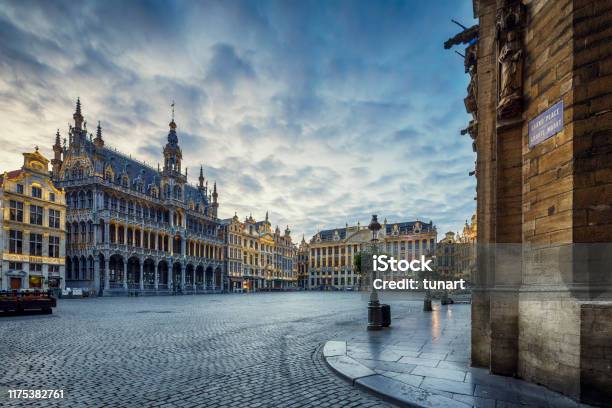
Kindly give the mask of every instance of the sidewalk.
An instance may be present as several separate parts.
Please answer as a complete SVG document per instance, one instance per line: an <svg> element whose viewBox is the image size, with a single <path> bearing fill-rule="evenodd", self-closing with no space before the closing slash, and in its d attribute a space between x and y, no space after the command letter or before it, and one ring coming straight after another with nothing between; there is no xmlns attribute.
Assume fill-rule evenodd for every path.
<svg viewBox="0 0 612 408"><path fill-rule="evenodd" d="M470 352L470 305L460 304L445 306L434 304L434 312L426 313L421 310L423 302L414 302L414 306L394 314L392 305L392 327L381 331L366 331L365 321L362 331L346 339L334 339L325 344L323 352L326 362L335 372L357 386L367 389L384 398L399 405L422 407L545 407L556 408L585 406L543 387L513 378L488 374L488 370L469 366Z"/></svg>

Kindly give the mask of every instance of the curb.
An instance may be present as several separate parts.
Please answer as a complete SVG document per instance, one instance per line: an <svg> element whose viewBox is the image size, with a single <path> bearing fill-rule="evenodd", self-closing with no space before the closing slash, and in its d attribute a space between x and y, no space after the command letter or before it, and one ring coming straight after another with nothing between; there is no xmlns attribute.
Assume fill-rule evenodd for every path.
<svg viewBox="0 0 612 408"><path fill-rule="evenodd" d="M341 377L349 381L352 385L365 390L384 400L403 407L419 408L444 407L459 407L466 408L470 406L453 399L418 388L379 374L347 355L346 346L346 341L327 341L323 348L323 359L331 370Z"/></svg>

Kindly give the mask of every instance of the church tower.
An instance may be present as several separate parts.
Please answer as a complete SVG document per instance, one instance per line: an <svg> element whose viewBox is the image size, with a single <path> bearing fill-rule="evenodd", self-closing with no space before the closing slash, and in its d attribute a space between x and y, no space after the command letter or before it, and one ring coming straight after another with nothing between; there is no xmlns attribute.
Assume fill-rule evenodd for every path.
<svg viewBox="0 0 612 408"><path fill-rule="evenodd" d="M52 175L54 179L57 179L62 163L62 156L63 150L60 139L59 128L56 133L55 142L53 146L54 157L51 161L52 167Z"/></svg>
<svg viewBox="0 0 612 408"><path fill-rule="evenodd" d="M169 124L170 129L167 138L167 143L163 149L164 163L162 171L163 198L168 199L183 200L183 192L187 177L181 173L182 152L178 142L178 137L176 131L177 126L174 119L174 102L172 105L172 118Z"/></svg>

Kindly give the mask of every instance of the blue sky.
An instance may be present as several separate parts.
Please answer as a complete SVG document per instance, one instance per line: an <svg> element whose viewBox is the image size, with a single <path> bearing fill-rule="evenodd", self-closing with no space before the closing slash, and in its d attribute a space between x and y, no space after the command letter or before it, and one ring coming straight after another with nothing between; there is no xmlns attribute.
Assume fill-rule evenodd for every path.
<svg viewBox="0 0 612 408"><path fill-rule="evenodd" d="M317 1L176 1L100 1L6 2L0 3L0 116L4 128L0 133L2 170L21 166L21 153L38 144L50 158L53 138L57 128L65 137L77 95L81 97L84 115L92 130L100 119L106 143L156 167L168 130L171 102L175 100L179 139L191 182L196 182L200 164L204 165L206 179L218 181L221 215L262 218L268 209L273 224L289 225L296 240L322 229L367 222L373 212L391 222L418 219L437 223L440 239L448 229L458 231L475 210L475 179L467 176L475 161L469 138L458 133L470 121L462 104L468 80L460 56L443 48L443 42L459 30L449 19L454 18L469 26L474 23L470 1Z"/></svg>

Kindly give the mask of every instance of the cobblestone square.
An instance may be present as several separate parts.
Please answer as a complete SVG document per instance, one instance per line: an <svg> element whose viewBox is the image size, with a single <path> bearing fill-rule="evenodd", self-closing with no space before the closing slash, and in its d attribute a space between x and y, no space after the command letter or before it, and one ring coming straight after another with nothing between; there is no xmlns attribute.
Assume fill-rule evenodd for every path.
<svg viewBox="0 0 612 408"><path fill-rule="evenodd" d="M343 337L358 330L365 331L366 299L357 293L302 292L237 295L181 296L60 300L54 314L1 318L0 361L3 368L0 372L0 406L189 407L261 407L388 406L373 396L355 388L332 373L321 358L320 348L327 340ZM8 400L8 389L64 389L64 400Z"/></svg>

